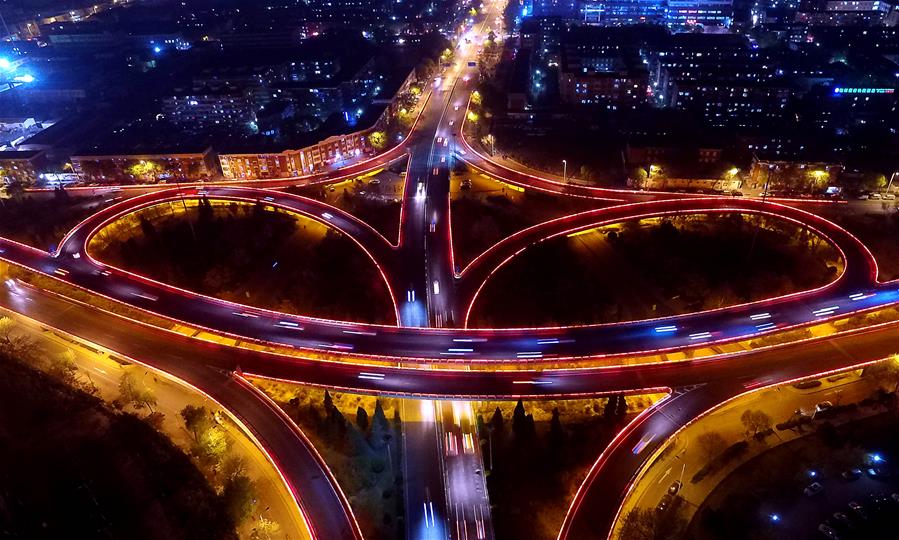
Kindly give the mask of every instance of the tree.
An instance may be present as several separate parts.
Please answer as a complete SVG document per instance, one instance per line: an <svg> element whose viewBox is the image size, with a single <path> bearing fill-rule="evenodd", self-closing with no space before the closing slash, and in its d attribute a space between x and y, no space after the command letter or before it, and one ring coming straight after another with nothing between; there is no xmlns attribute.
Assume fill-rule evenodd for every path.
<svg viewBox="0 0 899 540"><path fill-rule="evenodd" d="M513 412L512 421L512 431L516 438L520 439L525 437L528 431L526 413L523 405L523 401L519 399Z"/></svg>
<svg viewBox="0 0 899 540"><path fill-rule="evenodd" d="M504 430L504 419L500 408L496 407L494 412L489 423L489 428L495 433L502 433Z"/></svg>
<svg viewBox="0 0 899 540"><path fill-rule="evenodd" d="M368 139L370 145L377 150L382 150L386 147L387 141L387 134L383 131L375 131L369 134Z"/></svg>
<svg viewBox="0 0 899 540"><path fill-rule="evenodd" d="M891 392L896 393L899 389L899 356L894 356L888 359L869 366L864 369L863 375L871 378L886 386L887 388L891 388Z"/></svg>
<svg viewBox="0 0 899 540"><path fill-rule="evenodd" d="M371 423L371 430L369 434L369 443L373 449L379 450L385 447L386 443L391 439L390 425L387 419L382 406L380 400L376 400L376 404Z"/></svg>
<svg viewBox="0 0 899 540"><path fill-rule="evenodd" d="M133 406L136 410L146 407L152 412L157 402L154 392L148 387L144 385L134 377L133 373L127 371L122 374L119 384L120 397L122 401Z"/></svg>
<svg viewBox="0 0 899 540"><path fill-rule="evenodd" d="M18 181L10 181L6 186L6 192L8 196L16 202L20 202L24 199L25 187L22 182Z"/></svg>
<svg viewBox="0 0 899 540"><path fill-rule="evenodd" d="M250 540L270 540L280 536L280 525L275 521L268 519L261 515L250 533Z"/></svg>
<svg viewBox="0 0 899 540"><path fill-rule="evenodd" d="M199 442L198 449L200 456L212 462L217 462L226 454L228 447L228 441L225 431L217 426L213 426L203 432Z"/></svg>
<svg viewBox="0 0 899 540"><path fill-rule="evenodd" d="M754 436L760 433L764 433L771 429L772 421L771 417L761 410L745 410L741 416L741 422L746 429L747 435Z"/></svg>
<svg viewBox="0 0 899 540"><path fill-rule="evenodd" d="M564 445L566 436L564 429L562 425L558 408L553 408L552 413L552 417L550 422L549 437L550 447L558 449Z"/></svg>
<svg viewBox="0 0 899 540"><path fill-rule="evenodd" d="M697 442L703 454L703 457L706 462L710 462L724 451L727 447L727 442L718 432L707 432L697 437Z"/></svg>
<svg viewBox="0 0 899 540"><path fill-rule="evenodd" d="M330 415L333 409L335 408L333 404L333 400L328 390L325 390L323 401L323 407L326 414Z"/></svg>
<svg viewBox="0 0 899 540"><path fill-rule="evenodd" d="M364 433L368 430L369 424L369 419L367 413L363 407L359 406L357 409L356 418L356 423L360 431Z"/></svg>
<svg viewBox="0 0 899 540"><path fill-rule="evenodd" d="M221 466L222 478L228 479L235 478L239 476L245 476L247 473L247 468L246 463L242 457L238 456L230 456L225 459Z"/></svg>
<svg viewBox="0 0 899 540"><path fill-rule="evenodd" d="M619 536L620 540L667 540L671 538L677 538L682 535L687 524L682 515L682 504L683 500L678 497L673 497L669 502L668 508L664 510L645 508L636 508L627 513L624 517Z"/></svg>
<svg viewBox="0 0 899 540"><path fill-rule="evenodd" d="M226 479L223 486L222 497L225 507L235 524L240 524L252 514L254 510L256 502L256 488L254 482L244 475L238 475L234 477Z"/></svg>
<svg viewBox="0 0 899 540"><path fill-rule="evenodd" d="M47 372L52 376L70 385L75 383L78 369L75 362L76 356L74 352L70 349L66 349L62 353L50 356L50 364Z"/></svg>
<svg viewBox="0 0 899 540"><path fill-rule="evenodd" d="M158 411L154 411L144 417L144 421L158 431L161 431L163 427L163 423L165 419L165 414Z"/></svg>
<svg viewBox="0 0 899 540"><path fill-rule="evenodd" d="M627 405L625 397L621 394L614 394L607 399L603 413L604 419L611 424L616 425L622 422L626 416L627 412Z"/></svg>
<svg viewBox="0 0 899 540"><path fill-rule="evenodd" d="M208 409L204 406L186 405L179 413L184 422L185 426L192 434L196 443L199 443L202 436L212 425L212 420Z"/></svg>
<svg viewBox="0 0 899 540"><path fill-rule="evenodd" d="M431 75L436 69L436 64L433 59L429 58L425 58L415 67L416 75L417 79L422 80L429 79Z"/></svg>
<svg viewBox="0 0 899 540"><path fill-rule="evenodd" d="M15 330L17 326L17 322L9 317L0 317L0 352L8 354L12 356L21 357L26 356L32 352L34 344L29 338L15 334Z"/></svg>

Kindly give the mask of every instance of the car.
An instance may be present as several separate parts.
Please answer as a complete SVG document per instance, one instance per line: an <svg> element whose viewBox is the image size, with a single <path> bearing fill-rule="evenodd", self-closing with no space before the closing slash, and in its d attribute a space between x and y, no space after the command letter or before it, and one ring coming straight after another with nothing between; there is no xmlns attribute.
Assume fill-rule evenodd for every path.
<svg viewBox="0 0 899 540"><path fill-rule="evenodd" d="M862 471L858 468L853 468L842 472L841 477L845 480L849 481L853 481L859 479L862 475Z"/></svg>
<svg viewBox="0 0 899 540"><path fill-rule="evenodd" d="M372 185L378 185L381 183L380 179L376 178L375 178L368 182Z"/></svg>
<svg viewBox="0 0 899 540"><path fill-rule="evenodd" d="M828 410L832 408L833 408L833 403L829 401L823 401L819 403L818 403L815 408L816 412L820 412Z"/></svg>
<svg viewBox="0 0 899 540"><path fill-rule="evenodd" d="M454 107L454 111L458 111L460 107L459 105L455 105Z"/></svg>
<svg viewBox="0 0 899 540"><path fill-rule="evenodd" d="M336 190L335 186L332 185L328 187L329 192L334 192Z"/></svg>
<svg viewBox="0 0 899 540"><path fill-rule="evenodd" d="M454 124L454 120L450 120L449 122L449 126L453 126Z"/></svg>
<svg viewBox="0 0 899 540"><path fill-rule="evenodd" d="M823 524L819 524L818 529L824 536L833 540L839 540L839 536L836 530L831 527L827 525L822 523Z"/></svg>
<svg viewBox="0 0 899 540"><path fill-rule="evenodd" d="M668 493L672 495L676 495L678 493L682 486L682 482L678 480L674 482L670 485L668 489Z"/></svg>
<svg viewBox="0 0 899 540"><path fill-rule="evenodd" d="M899 503L899 493L892 493L890 497L895 503Z"/></svg>
<svg viewBox="0 0 899 540"><path fill-rule="evenodd" d="M818 482L814 482L807 486L804 490L805 495L809 496L813 496L819 494L824 489L823 485Z"/></svg>
<svg viewBox="0 0 899 540"><path fill-rule="evenodd" d="M673 499L671 495L665 493L660 500L656 508L657 512L665 512L669 507Z"/></svg>
<svg viewBox="0 0 899 540"><path fill-rule="evenodd" d="M896 195L892 193L886 193L882 195L882 199L887 200L894 200L896 199Z"/></svg>
<svg viewBox="0 0 899 540"><path fill-rule="evenodd" d="M849 501L848 505L850 509L857 517L863 520L867 520L868 516L864 506L859 503L855 501Z"/></svg>
<svg viewBox="0 0 899 540"><path fill-rule="evenodd" d="M879 200L881 199L881 195L880 193L874 192L869 195L869 198L875 200Z"/></svg>
<svg viewBox="0 0 899 540"><path fill-rule="evenodd" d="M865 473L871 478L884 478L890 476L890 471L884 467L880 466L873 466L865 469Z"/></svg>
<svg viewBox="0 0 899 540"><path fill-rule="evenodd" d="M869 198L867 194L862 193L862 194L857 195L856 198L858 200L866 200Z"/></svg>
<svg viewBox="0 0 899 540"><path fill-rule="evenodd" d="M850 518L843 512L835 512L832 517L834 525L847 530L854 528L854 525Z"/></svg>
<svg viewBox="0 0 899 540"><path fill-rule="evenodd" d="M460 187L464 190L471 189L472 185L472 183L471 179L466 179L461 182Z"/></svg>
<svg viewBox="0 0 899 540"><path fill-rule="evenodd" d="M794 388L802 390L814 388L818 387L822 385L821 381L816 379L801 381L792 385Z"/></svg>

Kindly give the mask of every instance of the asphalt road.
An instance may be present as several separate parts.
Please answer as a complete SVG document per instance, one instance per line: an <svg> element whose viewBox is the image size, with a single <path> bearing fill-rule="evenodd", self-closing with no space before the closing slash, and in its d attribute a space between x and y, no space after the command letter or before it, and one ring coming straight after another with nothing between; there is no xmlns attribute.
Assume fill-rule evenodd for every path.
<svg viewBox="0 0 899 540"><path fill-rule="evenodd" d="M130 206L140 207L157 200L172 201L173 193L154 193L126 201L101 212L102 216L88 220L65 239L57 257L7 240L0 240L0 258L64 280L79 287L179 321L249 339L289 345L295 348L397 358L433 359L442 362L507 359L530 360L654 352L747 338L899 301L899 287L894 283L876 283L876 263L866 248L853 236L829 221L794 208L740 199L682 199L605 208L567 217L527 230L497 245L465 270L456 298L474 297L478 288L509 255L541 239L584 229L603 223L656 213L706 211L735 211L775 213L805 224L830 238L845 256L846 270L835 282L817 290L734 307L661 319L615 324L536 329L460 329L422 328L415 326L457 309L451 300L453 287L441 286L437 295L432 281L450 280L451 267L438 247L425 251L425 235L431 234L427 241L442 234L420 233L410 224L398 250L366 224L321 202L285 194L241 188L212 188L207 196L246 200L267 199L267 203L290 208L336 227L355 240L376 262L396 298L398 318L409 326L394 327L346 323L270 312L195 294L109 267L91 260L84 247L99 224ZM455 321L448 317L439 322L449 325ZM409 281L411 290L397 290ZM407 213L409 223L418 221Z"/></svg>

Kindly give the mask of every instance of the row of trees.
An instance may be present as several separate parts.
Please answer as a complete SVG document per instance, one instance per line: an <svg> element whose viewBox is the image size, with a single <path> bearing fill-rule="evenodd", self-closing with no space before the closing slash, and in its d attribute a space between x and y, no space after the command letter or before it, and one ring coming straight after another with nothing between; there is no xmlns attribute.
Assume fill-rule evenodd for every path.
<svg viewBox="0 0 899 540"><path fill-rule="evenodd" d="M586 469L626 421L627 403L623 395L614 395L605 400L594 400L593 404L577 414L565 413L558 407L553 408L548 420L536 420L528 405L519 400L509 416L498 406L488 418L480 414L476 417L478 433L488 474L487 481L492 503L498 509L493 515L496 537L519 538L533 538L554 537L563 518L567 501L581 480Z"/></svg>
<svg viewBox="0 0 899 540"><path fill-rule="evenodd" d="M327 390L319 400L314 397L315 391L297 393L284 407L311 438L340 483L350 502L365 537L375 540L396 538L403 529L402 466L402 427L398 409L394 408L393 416L389 420L381 400L376 400L371 411L359 405L354 414L345 414L335 402L341 400L341 395L337 399Z"/></svg>

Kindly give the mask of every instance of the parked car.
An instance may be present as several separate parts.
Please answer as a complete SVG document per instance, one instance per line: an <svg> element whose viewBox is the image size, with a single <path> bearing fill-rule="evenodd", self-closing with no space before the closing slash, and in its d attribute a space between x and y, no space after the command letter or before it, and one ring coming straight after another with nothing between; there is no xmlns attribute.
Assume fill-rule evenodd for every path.
<svg viewBox="0 0 899 540"><path fill-rule="evenodd" d="M872 466L874 467L869 467L864 471L869 477L874 478L882 478L890 476L890 472L887 468L880 466Z"/></svg>
<svg viewBox="0 0 899 540"><path fill-rule="evenodd" d="M825 524L820 524L818 528L819 532L821 532L824 536L833 540L839 540L839 536L836 530L829 526Z"/></svg>
<svg viewBox="0 0 899 540"><path fill-rule="evenodd" d="M804 489L805 495L809 496L813 496L819 494L824 489L823 485L818 482L814 482Z"/></svg>
<svg viewBox="0 0 899 540"><path fill-rule="evenodd" d="M855 528L855 526L849 517L845 513L841 512L835 512L832 517L833 524L845 530L850 530Z"/></svg>
<svg viewBox="0 0 899 540"><path fill-rule="evenodd" d="M674 482L670 485L668 489L668 493L672 495L676 495L678 493L682 486L682 482L678 480Z"/></svg>
<svg viewBox="0 0 899 540"><path fill-rule="evenodd" d="M859 479L862 475L862 471L858 468L853 468L845 471L841 473L841 477L845 480L849 481L853 481Z"/></svg>
<svg viewBox="0 0 899 540"><path fill-rule="evenodd" d="M821 412L832 408L833 407L833 403L829 401L822 401L816 405L816 412Z"/></svg>
<svg viewBox="0 0 899 540"><path fill-rule="evenodd" d="M868 516L864 506L859 503L855 501L848 502L849 507L855 515L859 518L863 520L867 520Z"/></svg>

